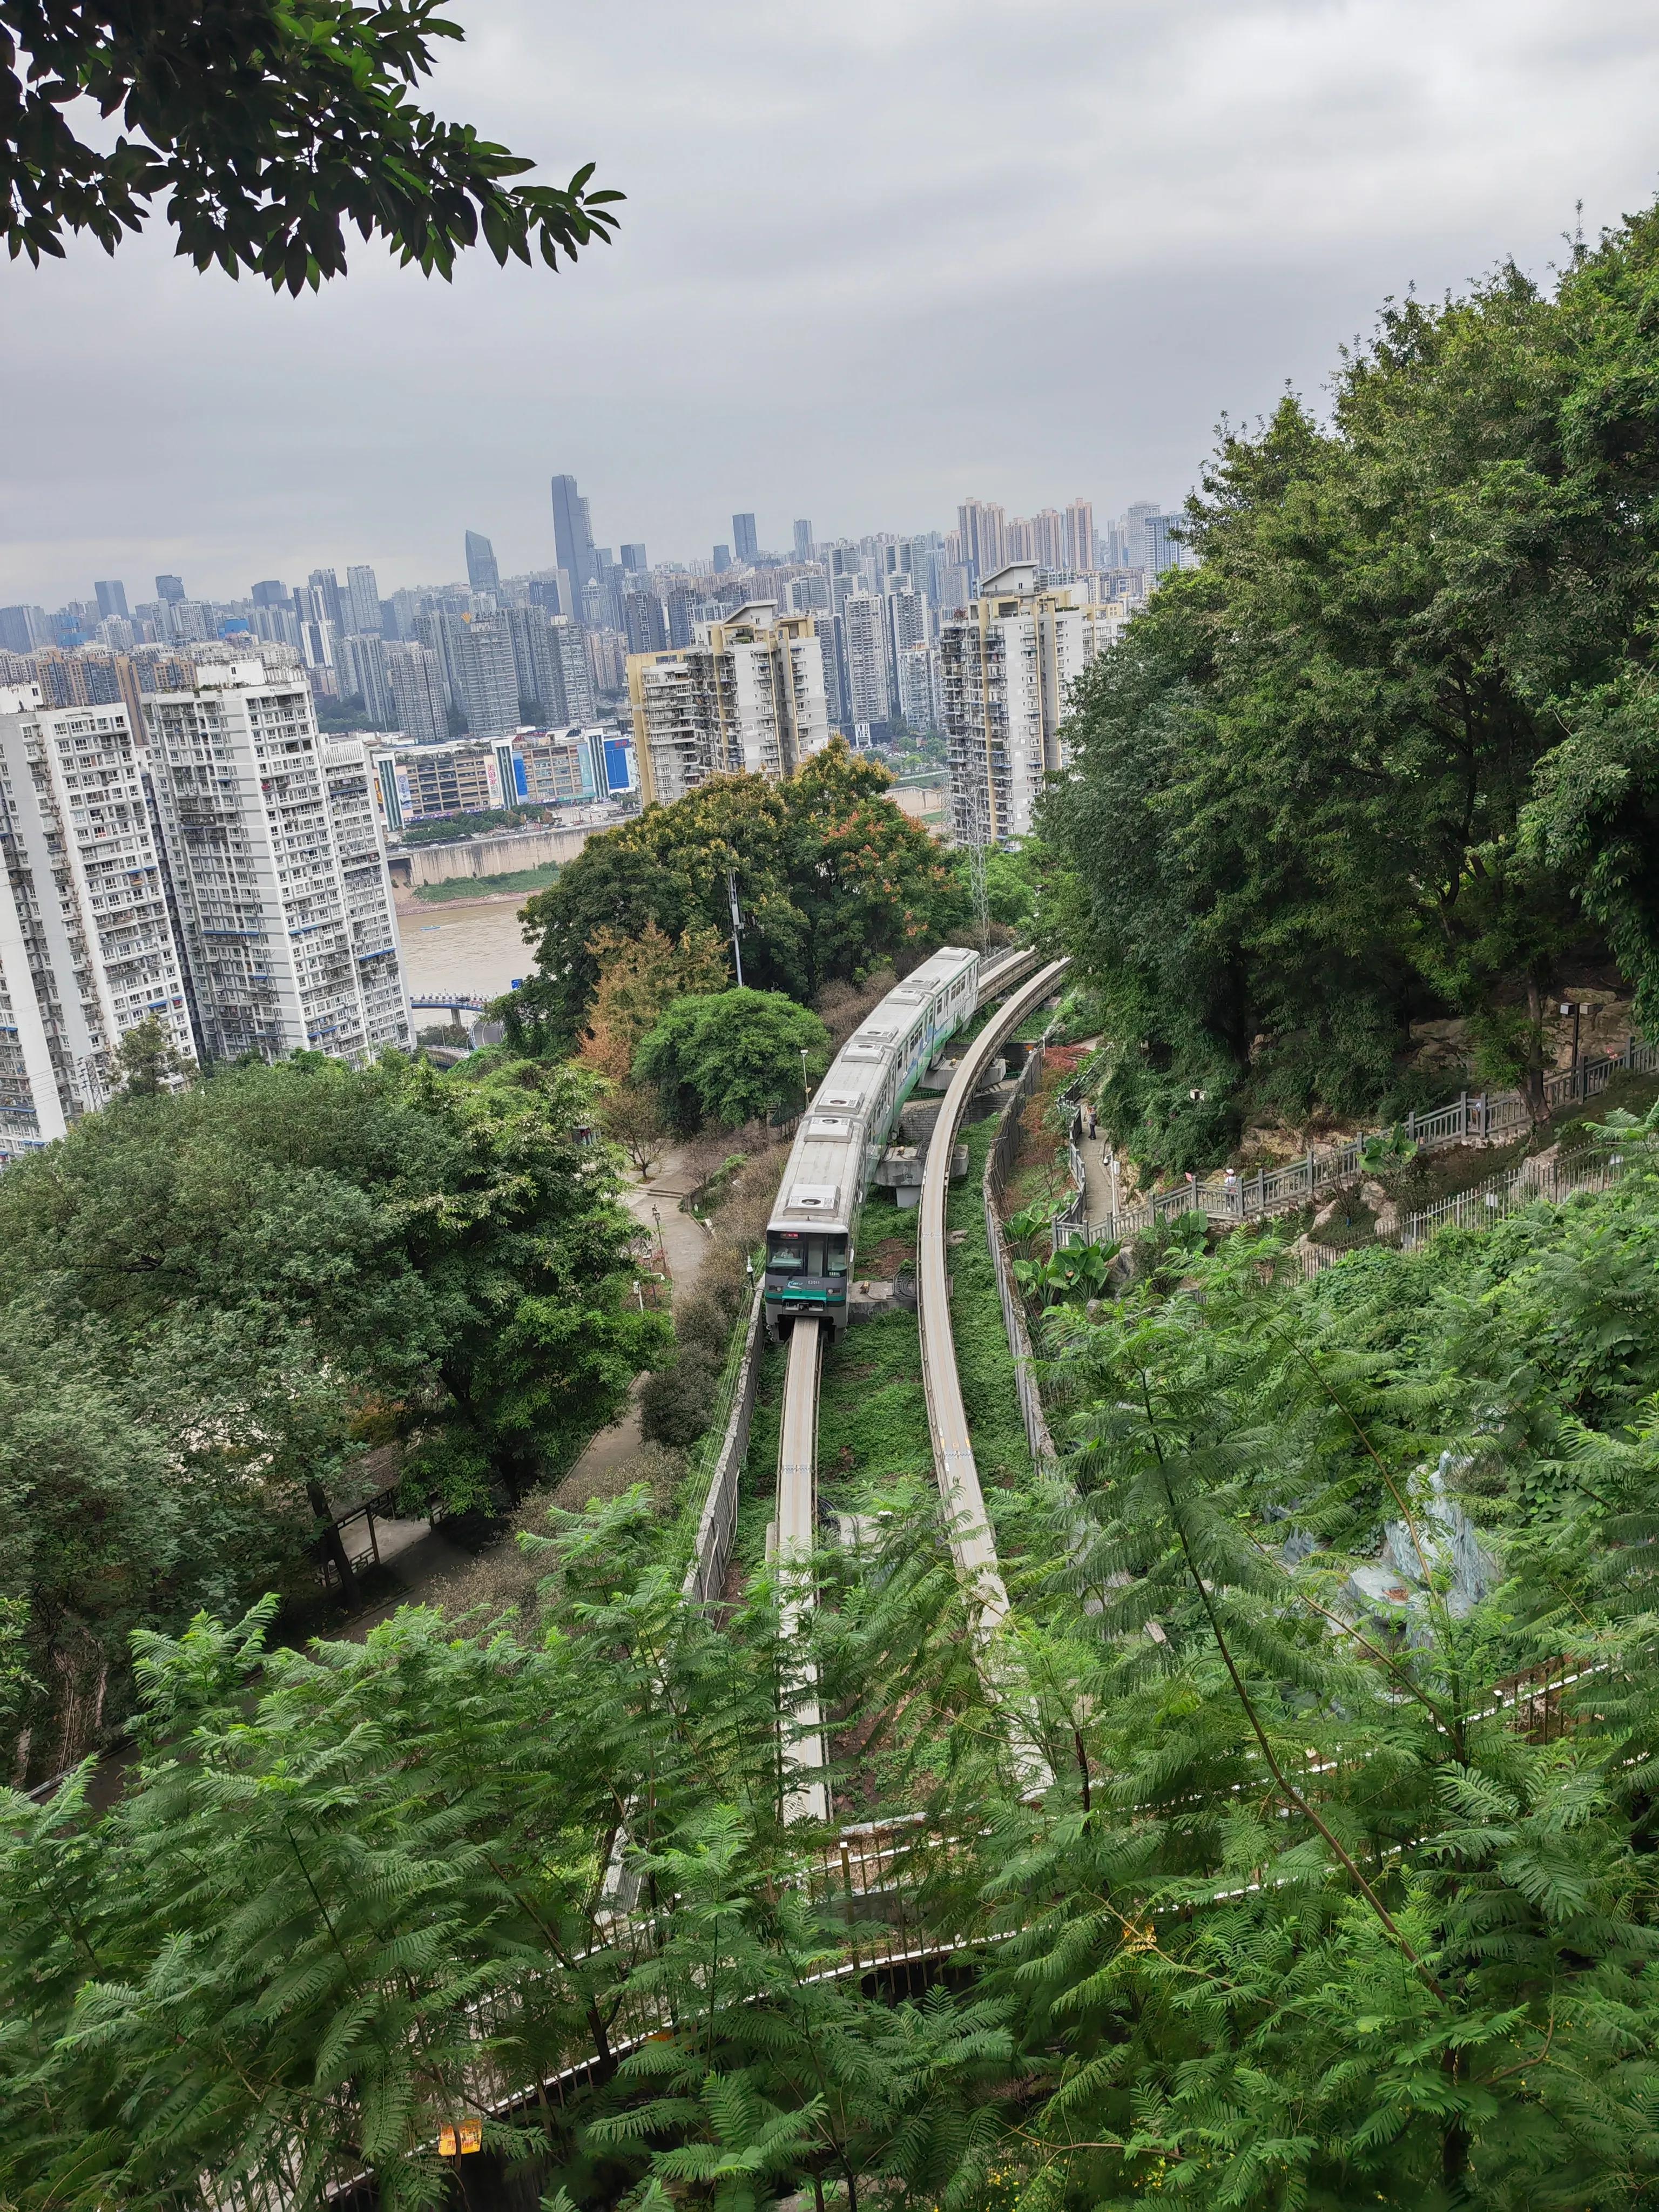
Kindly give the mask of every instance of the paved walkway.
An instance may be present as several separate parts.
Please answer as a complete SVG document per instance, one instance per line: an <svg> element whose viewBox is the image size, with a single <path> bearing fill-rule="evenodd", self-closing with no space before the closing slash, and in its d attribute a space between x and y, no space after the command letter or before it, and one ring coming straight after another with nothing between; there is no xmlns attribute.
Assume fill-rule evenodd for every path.
<svg viewBox="0 0 1659 2212"><path fill-rule="evenodd" d="M370 1628L404 1602L419 1602L467 1571L477 1556L423 1521L378 1520L377 1534L382 1567L398 1584L396 1592L355 1617L341 1632L349 1640L362 1641ZM673 1178L681 1154L673 1150L665 1155L649 1180L630 1184L623 1201L640 1224L655 1236L659 1231L676 1297L684 1295L700 1272L710 1244L708 1234L690 1214L680 1212L676 1197L653 1194L653 1184ZM642 1446L635 1382L634 1400L620 1421L597 1434L555 1493L559 1504L573 1508L585 1504L598 1485L595 1479L634 1455Z"/></svg>
<svg viewBox="0 0 1659 2212"><path fill-rule="evenodd" d="M659 1231L676 1299L686 1294L703 1266L711 1239L691 1214L681 1211L676 1196L653 1194L653 1186L675 1181L683 1156L673 1149L665 1154L648 1182L631 1187L624 1200L630 1212L653 1236ZM639 1383L636 1380L633 1400L620 1422L598 1433L555 1493L559 1504L574 1509L586 1504L600 1476L637 1453L642 1443L637 1400Z"/></svg>

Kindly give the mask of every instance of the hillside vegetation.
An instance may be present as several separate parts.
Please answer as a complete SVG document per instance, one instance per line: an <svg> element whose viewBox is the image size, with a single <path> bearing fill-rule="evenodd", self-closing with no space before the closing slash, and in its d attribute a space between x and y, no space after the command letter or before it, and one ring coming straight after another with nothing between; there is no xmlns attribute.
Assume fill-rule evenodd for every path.
<svg viewBox="0 0 1659 2212"><path fill-rule="evenodd" d="M1052 788L1043 827L1072 872L1059 927L1103 993L1106 1030L1126 1046L1105 1101L1111 1122L1153 1164L1177 1169L1219 1158L1246 1121L1265 1114L1371 1114L1423 1100L1399 1079L1407 1023L1439 1015L1468 1020L1474 1082L1539 1087L1547 1011L1561 989L1625 978L1644 1022L1659 1013L1659 731L1651 684L1659 483L1659 216L1651 211L1573 256L1553 293L1506 266L1462 298L1389 304L1370 342L1343 358L1328 420L1288 396L1268 422L1223 437L1186 524L1202 567L1172 578L1079 686L1070 732L1082 773Z"/></svg>

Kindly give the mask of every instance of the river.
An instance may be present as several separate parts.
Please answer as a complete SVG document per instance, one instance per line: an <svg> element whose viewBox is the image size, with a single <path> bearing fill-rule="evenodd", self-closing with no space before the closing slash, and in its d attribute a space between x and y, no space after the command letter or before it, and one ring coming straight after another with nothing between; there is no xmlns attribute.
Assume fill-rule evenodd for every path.
<svg viewBox="0 0 1659 2212"><path fill-rule="evenodd" d="M399 902L397 919L407 990L414 996L430 996L448 989L489 1000L507 992L515 978L529 974L532 953L522 939L518 918L521 902L513 898L423 904Z"/></svg>

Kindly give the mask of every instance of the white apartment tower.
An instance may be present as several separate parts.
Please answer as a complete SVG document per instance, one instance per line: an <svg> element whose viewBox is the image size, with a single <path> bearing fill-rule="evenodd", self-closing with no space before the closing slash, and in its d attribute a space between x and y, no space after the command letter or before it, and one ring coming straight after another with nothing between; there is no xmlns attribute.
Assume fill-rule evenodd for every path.
<svg viewBox="0 0 1659 2212"><path fill-rule="evenodd" d="M889 638L886 601L872 593L856 592L847 596L842 611L850 715L854 723L884 726L891 718Z"/></svg>
<svg viewBox="0 0 1659 2212"><path fill-rule="evenodd" d="M718 622L698 623L691 647L628 656L627 677L644 802L671 804L714 775L748 771L775 779L790 777L830 737L823 650L811 615L781 615L773 602L750 602Z"/></svg>
<svg viewBox="0 0 1659 2212"><path fill-rule="evenodd" d="M964 611L942 623L939 644L941 688L951 786L953 835L962 843L999 843L1028 836L1044 775L1068 765L1060 733L1072 687L1092 660L1121 636L1130 611L1118 603L1073 605L1071 590L1039 591L1036 563L1020 563L992 574Z"/></svg>
<svg viewBox="0 0 1659 2212"><path fill-rule="evenodd" d="M144 763L123 704L42 709L32 688L0 693L0 1163L63 1134L71 1120L105 1103L113 1084L112 1051L127 1032L153 1017L181 1056L195 1056L185 976L170 913L166 868L145 787Z"/></svg>
<svg viewBox="0 0 1659 2212"><path fill-rule="evenodd" d="M192 690L149 695L143 702L150 763L203 1048L210 1060L232 1060L251 1052L270 1060L303 1048L359 1062L411 1041L381 835L362 746L320 738L305 678L270 676L257 660L201 665Z"/></svg>

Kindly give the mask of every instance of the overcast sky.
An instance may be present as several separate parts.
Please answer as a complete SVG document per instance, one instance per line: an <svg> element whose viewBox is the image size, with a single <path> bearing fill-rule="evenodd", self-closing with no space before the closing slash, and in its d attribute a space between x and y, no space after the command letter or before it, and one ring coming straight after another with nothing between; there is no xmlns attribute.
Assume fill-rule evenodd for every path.
<svg viewBox="0 0 1659 2212"><path fill-rule="evenodd" d="M737 507L757 511L762 545L784 544L797 514L825 535L947 526L970 494L1028 513L1085 494L1103 517L1143 496L1174 503L1191 484L1220 413L1254 416L1289 382L1317 400L1336 354L1388 294L1461 285L1508 252L1543 279L1581 201L1590 232L1651 199L1659 164L1659 14L1649 0L1018 0L774 1L451 0L470 36L434 80L436 104L565 176L586 158L629 196L620 240L556 276L474 258L449 287L357 249L349 276L298 303L177 263L160 225L112 260L88 244L42 271L0 264L0 475L5 513L0 598L57 605L112 575L143 599L158 569L179 571L193 597L240 595L255 579L370 560L383 589L459 575L464 529L491 535L505 574L552 562L549 474L577 475L603 544L643 538L652 557L706 556Z"/></svg>

